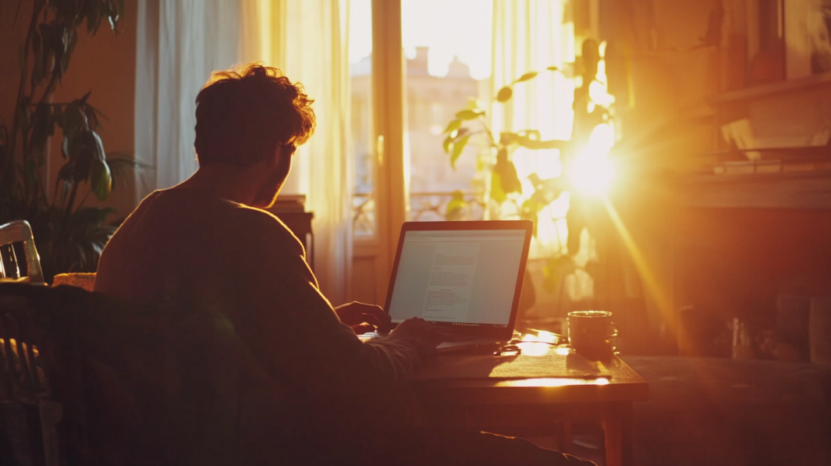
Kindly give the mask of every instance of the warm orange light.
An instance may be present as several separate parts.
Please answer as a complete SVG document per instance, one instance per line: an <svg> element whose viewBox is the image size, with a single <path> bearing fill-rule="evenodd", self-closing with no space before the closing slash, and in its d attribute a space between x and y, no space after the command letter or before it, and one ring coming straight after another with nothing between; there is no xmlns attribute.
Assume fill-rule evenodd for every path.
<svg viewBox="0 0 831 466"><path fill-rule="evenodd" d="M577 154L569 172L570 181L576 190L585 195L602 196L608 192L614 179L614 167L609 155L611 149L615 142L614 130L612 126L604 123L596 126L593 130L585 149Z"/></svg>
<svg viewBox="0 0 831 466"><path fill-rule="evenodd" d="M551 349L551 345L548 343L557 343L558 337L556 334L547 331L539 330L536 335L534 334L526 334L521 338L522 342L517 345L522 351L522 355L533 356L544 356Z"/></svg>
<svg viewBox="0 0 831 466"><path fill-rule="evenodd" d="M668 319L672 318L672 312L671 298L667 291L669 288L659 279L659 275L655 272L626 226L610 200L604 196L603 201L605 207L632 260L632 261L644 283L646 292L651 296L660 312Z"/></svg>
<svg viewBox="0 0 831 466"><path fill-rule="evenodd" d="M574 385L608 385L610 382L608 378L533 378L529 379L523 379L497 382L497 386L532 386L555 387Z"/></svg>

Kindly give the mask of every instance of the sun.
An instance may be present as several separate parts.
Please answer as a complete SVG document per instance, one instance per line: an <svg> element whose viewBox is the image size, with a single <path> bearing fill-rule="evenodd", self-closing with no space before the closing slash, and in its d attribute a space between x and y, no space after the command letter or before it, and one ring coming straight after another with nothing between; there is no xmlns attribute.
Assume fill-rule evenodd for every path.
<svg viewBox="0 0 831 466"><path fill-rule="evenodd" d="M569 181L576 191L584 195L597 196L602 196L608 193L614 181L614 165L609 156L610 151L615 142L613 126L606 124L600 124L595 127L584 150L577 153L569 171Z"/></svg>

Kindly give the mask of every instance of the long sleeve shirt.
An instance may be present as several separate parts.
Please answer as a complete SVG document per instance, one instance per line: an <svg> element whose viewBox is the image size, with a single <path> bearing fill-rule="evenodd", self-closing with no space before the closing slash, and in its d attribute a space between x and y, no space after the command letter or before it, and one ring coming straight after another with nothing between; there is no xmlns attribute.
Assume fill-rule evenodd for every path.
<svg viewBox="0 0 831 466"><path fill-rule="evenodd" d="M94 290L122 298L218 312L227 317L238 337L254 356L268 376L285 390L314 399L332 393L362 391L362 385L406 379L419 359L418 351L405 339L392 337L361 342L347 325L340 322L330 303L319 291L316 279L306 262L303 246L278 218L267 212L222 199L200 190L175 188L151 193L124 222L102 252Z"/></svg>

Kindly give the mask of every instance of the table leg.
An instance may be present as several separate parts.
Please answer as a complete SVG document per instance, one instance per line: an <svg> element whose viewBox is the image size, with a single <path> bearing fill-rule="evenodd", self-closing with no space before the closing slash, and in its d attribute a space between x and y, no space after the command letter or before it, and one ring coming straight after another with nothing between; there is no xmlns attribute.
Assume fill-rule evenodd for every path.
<svg viewBox="0 0 831 466"><path fill-rule="evenodd" d="M604 410L604 414L603 425L605 442L606 458L606 466L633 466L634 462L633 458L632 413L632 403L621 403L617 404L607 405Z"/></svg>
<svg viewBox="0 0 831 466"><path fill-rule="evenodd" d="M573 453L573 437L572 424L570 420L566 420L564 421L558 422L559 425L555 436L558 450L564 453Z"/></svg>

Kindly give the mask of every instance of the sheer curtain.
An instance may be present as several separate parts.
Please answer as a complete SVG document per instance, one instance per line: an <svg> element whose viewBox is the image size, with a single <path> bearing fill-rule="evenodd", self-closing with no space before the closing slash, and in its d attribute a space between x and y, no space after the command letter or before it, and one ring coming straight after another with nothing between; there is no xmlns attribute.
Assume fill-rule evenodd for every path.
<svg viewBox="0 0 831 466"><path fill-rule="evenodd" d="M549 66L563 67L563 62L574 62L574 41L570 29L563 24L564 0L494 0L493 7L494 30L493 35L491 95L496 95L499 89L529 71L541 71L537 78L514 86L514 98L507 104L494 103L491 113L496 130L540 129L543 139L569 139L571 132L571 108L573 87L562 73L543 72Z"/></svg>
<svg viewBox="0 0 831 466"><path fill-rule="evenodd" d="M138 192L141 198L154 189L169 187L187 178L197 167L193 148L195 117L195 97L213 70L225 69L239 63L259 60L282 69L293 81L301 81L313 99L318 121L316 135L297 152L293 171L283 191L290 194L307 194L307 210L314 211L315 269L323 292L334 304L344 302L347 297L352 253L350 187L350 167L347 157L347 117L349 113L349 86L346 19L347 0L149 0L139 2L138 24L136 114L136 157L155 168L139 174Z"/></svg>
<svg viewBox="0 0 831 466"><path fill-rule="evenodd" d="M242 53L245 61L258 60L281 69L293 81L301 82L310 96L317 116L317 129L310 141L299 149L285 192L305 194L307 210L314 211L315 270L323 293L336 305L347 300L352 261L351 212L351 166L348 155L348 125L350 95L349 82L347 0L246 0L242 8Z"/></svg>
<svg viewBox="0 0 831 466"><path fill-rule="evenodd" d="M540 71L535 79L514 85L513 98L505 104L492 102L490 110L491 120L495 132L535 129L540 131L542 139L570 139L572 122L573 82L564 72L549 72L545 69L553 65L564 71L564 64L574 62L574 41L572 24L564 22L564 9L567 5L566 0L494 0L493 11L492 77L490 95L495 96L500 88L511 83L528 71ZM563 198L540 212L538 225L539 233L532 246L531 257L542 257L554 254L560 249L567 234L564 220L552 220L565 214L568 204ZM534 191L527 176L535 172L543 179L557 177L561 172L558 150L533 151L518 148L513 155L519 178L523 184L523 192L526 196Z"/></svg>
<svg viewBox="0 0 831 466"><path fill-rule="evenodd" d="M135 144L135 154L138 160L153 166L138 173L137 191L140 200L152 190L171 187L189 177L197 168L193 145L195 134L195 97L213 70L228 68L239 61L240 9L237 2L222 0L147 0L138 3Z"/></svg>

